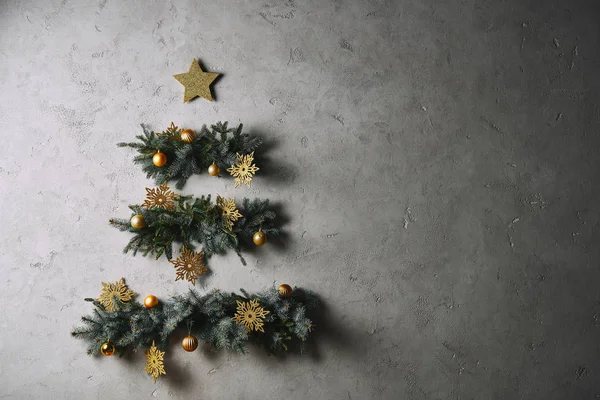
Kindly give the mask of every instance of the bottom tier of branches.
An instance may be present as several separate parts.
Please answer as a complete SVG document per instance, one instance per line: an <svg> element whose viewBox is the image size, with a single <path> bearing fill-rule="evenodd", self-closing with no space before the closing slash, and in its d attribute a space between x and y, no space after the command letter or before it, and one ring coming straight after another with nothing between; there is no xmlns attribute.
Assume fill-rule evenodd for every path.
<svg viewBox="0 0 600 400"><path fill-rule="evenodd" d="M157 356L167 348L170 336L178 329L185 329L197 342L196 338L220 348L224 348L238 352L244 352L248 342L255 343L270 353L290 351L303 352L308 337L313 327L309 314L322 307L318 297L310 292L284 285L279 288L270 288L252 295L242 289L241 294L227 293L216 289L203 295L192 288L186 295L178 295L162 302L151 296L142 304L132 300L135 293L129 290L122 279L115 283L103 284L103 291L98 299L85 299L94 303L93 314L82 317L82 325L72 331L73 336L83 339L88 343L88 353L110 355L114 352L121 353L150 348L146 353L147 372L155 377L157 370L148 364L157 363ZM159 362L162 366L162 355Z"/></svg>

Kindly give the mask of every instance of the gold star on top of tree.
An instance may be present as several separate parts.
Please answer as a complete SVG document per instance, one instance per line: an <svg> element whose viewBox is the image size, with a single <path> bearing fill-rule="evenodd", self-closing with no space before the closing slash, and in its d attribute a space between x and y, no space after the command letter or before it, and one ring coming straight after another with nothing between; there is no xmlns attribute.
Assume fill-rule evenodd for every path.
<svg viewBox="0 0 600 400"><path fill-rule="evenodd" d="M236 300L237 306L237 310L236 315L231 319L242 324L250 331L259 331L264 333L264 319L269 312L260 306L259 302L255 299L248 302L241 302Z"/></svg>
<svg viewBox="0 0 600 400"><path fill-rule="evenodd" d="M253 156L254 152L250 153L252 154L244 155L236 154L237 157L236 164L232 165L232 167L227 169L230 174L235 177L235 186L237 187L241 184L245 184L250 187L253 176L259 169L256 165L252 164L253 160Z"/></svg>
<svg viewBox="0 0 600 400"><path fill-rule="evenodd" d="M176 280L187 280L194 286L196 280L201 275L208 271L204 264L203 251L198 252L194 252L187 248L185 248L179 257L175 260L170 260L176 269Z"/></svg>
<svg viewBox="0 0 600 400"><path fill-rule="evenodd" d="M163 374L167 375L166 374L163 361L165 352L160 351L155 345L154 340L152 345L148 351L145 351L146 359L146 365L144 371L153 377L155 384L158 377Z"/></svg>
<svg viewBox="0 0 600 400"><path fill-rule="evenodd" d="M235 203L235 199L226 199L218 195L217 196L217 206L221 209L223 220L223 225L230 230L232 231L233 223L243 216L237 209Z"/></svg>
<svg viewBox="0 0 600 400"><path fill-rule="evenodd" d="M147 195L145 201L141 204L148 209L157 208L170 209L174 207L174 201L175 195L169 188L165 182L159 187L155 189L146 188Z"/></svg>
<svg viewBox="0 0 600 400"><path fill-rule="evenodd" d="M174 75L174 78L178 80L185 88L184 95L184 102L187 102L192 99L199 96L211 101L213 100L211 95L210 86L212 83L219 75L218 73L204 72L196 59L194 59L188 72L180 74Z"/></svg>
<svg viewBox="0 0 600 400"><path fill-rule="evenodd" d="M121 278L120 280L114 283L108 283L102 282L102 290L100 295L97 300L106 310L111 312L116 310L117 301L124 303L130 301L134 297L136 293L130 290L125 283L124 278Z"/></svg>

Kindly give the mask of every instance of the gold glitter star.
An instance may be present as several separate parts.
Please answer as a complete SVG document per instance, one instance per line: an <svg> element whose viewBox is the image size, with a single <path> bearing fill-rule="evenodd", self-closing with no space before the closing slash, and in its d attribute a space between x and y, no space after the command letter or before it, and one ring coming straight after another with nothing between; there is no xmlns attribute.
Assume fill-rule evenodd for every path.
<svg viewBox="0 0 600 400"><path fill-rule="evenodd" d="M231 173L230 174L235 177L235 188L241 184L245 184L250 187L253 176L259 169L256 165L252 164L254 151L250 155L241 155L236 153L237 158L236 163L226 170Z"/></svg>
<svg viewBox="0 0 600 400"><path fill-rule="evenodd" d="M145 351L146 359L146 365L144 371L153 377L155 384L158 377L163 374L167 375L166 374L163 361L165 352L160 351L155 345L154 340L152 345L148 351Z"/></svg>
<svg viewBox="0 0 600 400"><path fill-rule="evenodd" d="M204 264L203 255L203 251L198 252L194 252L187 248L185 248L180 256L175 260L169 260L176 267L176 280L188 280L193 286L197 278L208 271Z"/></svg>
<svg viewBox="0 0 600 400"><path fill-rule="evenodd" d="M184 96L184 103L198 96L202 97L210 101L213 101L210 89L211 83L216 79L219 74L218 73L204 72L200 67L198 60L194 59L188 72L180 74L174 75L174 78L178 80L185 87Z"/></svg>
<svg viewBox="0 0 600 400"><path fill-rule="evenodd" d="M242 324L250 331L259 331L264 333L264 318L270 312L261 307L257 299L242 303L236 300L237 306L237 310L236 314L233 318L233 320Z"/></svg>
<svg viewBox="0 0 600 400"><path fill-rule="evenodd" d="M123 277L120 280L114 283L106 283L102 282L102 290L100 295L97 300L106 310L111 312L116 310L116 305L115 298L120 302L128 302L134 297L136 293L132 291L127 287Z"/></svg>
<svg viewBox="0 0 600 400"><path fill-rule="evenodd" d="M156 208L171 209L174 207L174 201L175 195L169 188L165 181L159 188L153 189L146 188L147 195L145 201L141 204L148 209Z"/></svg>
<svg viewBox="0 0 600 400"><path fill-rule="evenodd" d="M231 230L233 226L233 223L243 216L237 209L235 203L235 199L226 199L218 195L217 196L217 204L221 209L223 220L223 225Z"/></svg>

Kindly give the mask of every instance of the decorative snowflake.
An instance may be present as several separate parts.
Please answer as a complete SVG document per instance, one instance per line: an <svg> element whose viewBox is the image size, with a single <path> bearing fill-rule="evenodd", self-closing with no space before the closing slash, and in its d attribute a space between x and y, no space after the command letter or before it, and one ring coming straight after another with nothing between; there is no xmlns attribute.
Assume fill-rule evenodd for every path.
<svg viewBox="0 0 600 400"><path fill-rule="evenodd" d="M226 199L217 195L217 206L221 209L223 220L223 225L230 230L232 231L233 223L243 216L237 209L235 203L235 199Z"/></svg>
<svg viewBox="0 0 600 400"><path fill-rule="evenodd" d="M176 269L176 280L188 280L193 286L197 278L208 271L205 266L203 256L204 256L203 251L198 252L194 252L187 248L185 248L179 257L175 260L170 260Z"/></svg>
<svg viewBox="0 0 600 400"><path fill-rule="evenodd" d="M175 203L173 201L176 195L171 191L165 182L159 187L154 189L146 188L147 195L145 201L141 204L148 209L156 208L171 209L174 207Z"/></svg>
<svg viewBox="0 0 600 400"><path fill-rule="evenodd" d="M166 374L163 361L165 352L160 351L155 345L154 340L152 345L148 351L145 351L146 359L146 365L144 371L153 377L155 384L158 377L163 374L167 375Z"/></svg>
<svg viewBox="0 0 600 400"><path fill-rule="evenodd" d="M252 163L254 159L253 157L254 151L250 155L241 155L238 153L236 153L237 158L236 163L232 167L227 169L230 174L235 177L235 188L241 184L245 184L250 187L253 175L260 169L253 164Z"/></svg>
<svg viewBox="0 0 600 400"><path fill-rule="evenodd" d="M97 300L106 310L111 312L116 310L116 304L115 299L122 303L130 301L134 297L136 293L132 291L127 287L123 277L120 280L114 283L106 283L102 282L102 290L100 295Z"/></svg>
<svg viewBox="0 0 600 400"><path fill-rule="evenodd" d="M263 325L264 319L269 312L260 307L259 301L255 299L248 302L241 302L236 300L237 306L237 310L236 314L233 318L233 320L242 324L250 331L259 331L264 333Z"/></svg>
<svg viewBox="0 0 600 400"><path fill-rule="evenodd" d="M179 140L180 140L181 129L180 129L171 122L171 124L165 131L157 133L156 132L157 136L163 135L167 135L170 139Z"/></svg>

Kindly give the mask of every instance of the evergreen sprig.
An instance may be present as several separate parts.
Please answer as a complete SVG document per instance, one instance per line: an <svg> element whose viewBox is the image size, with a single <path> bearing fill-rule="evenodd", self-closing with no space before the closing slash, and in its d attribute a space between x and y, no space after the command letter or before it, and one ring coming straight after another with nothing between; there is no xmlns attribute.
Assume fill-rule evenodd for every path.
<svg viewBox="0 0 600 400"><path fill-rule="evenodd" d="M139 252L145 256L149 254L154 255L158 259L164 254L170 261L173 257L173 243L179 243L184 247L194 250L197 244L201 244L205 257L210 257L214 254L224 254L229 249L236 251L245 266L245 261L241 254L241 248L242 242L250 242L254 233L261 229L268 237L279 235L279 229L274 226L275 212L269 209L269 200L253 199L255 200L243 199L242 206L238 209L243 216L234 223L232 229L228 229L223 223L225 219L219 206L211 202L211 195L199 197L176 195L174 201L174 207L170 209L156 208L148 209L140 205L129 205L132 212L131 217L138 214L144 216L145 226L139 230L132 227L129 219L114 218L109 220L110 224L120 230L135 233L124 249L124 253L132 252L134 256Z"/></svg>
<svg viewBox="0 0 600 400"><path fill-rule="evenodd" d="M322 306L317 296L310 292L295 288L291 297L282 297L274 287L252 295L241 289L242 294L228 293L216 289L203 295L191 288L187 295L177 295L153 308L148 309L136 301L122 302L115 296L115 311L108 311L96 300L87 298L94 306L93 314L81 318L82 326L77 327L70 333L75 337L83 339L88 343L88 354L98 354L102 343L110 341L120 353L130 350L137 351L149 346L155 341L158 348L166 349L171 335L179 328L189 327L190 333L218 348L223 348L243 353L246 349L246 343L253 342L265 348L269 354L287 351L304 352L307 338L313 327L313 321L307 316ZM270 311L264 319L264 332L249 331L241 324L232 320L238 307L236 301L244 302L257 299L263 309Z"/></svg>
<svg viewBox="0 0 600 400"><path fill-rule="evenodd" d="M252 153L263 142L260 138L252 137L242 132L242 123L236 128L228 128L228 122L218 122L209 128L205 125L197 132L194 140L188 143L180 139L180 129L172 124L170 128L161 133L154 133L142 124L143 135L135 136L139 141L128 143L118 143L118 147L130 147L136 149L139 154L134 159L134 163L141 165L148 178L153 178L158 186L167 181L177 181L176 186L180 190L192 175L204 173L213 162L222 169L232 166L236 161L236 154L244 155ZM153 155L159 150L167 155L167 164L161 167L155 166L152 160Z"/></svg>

